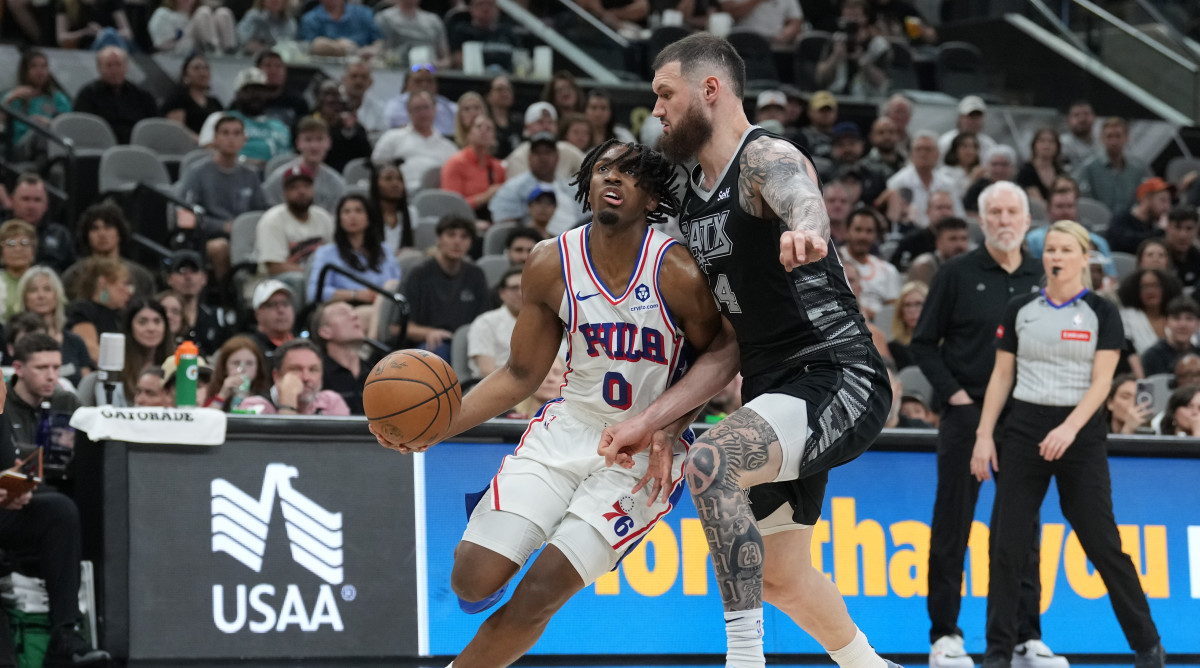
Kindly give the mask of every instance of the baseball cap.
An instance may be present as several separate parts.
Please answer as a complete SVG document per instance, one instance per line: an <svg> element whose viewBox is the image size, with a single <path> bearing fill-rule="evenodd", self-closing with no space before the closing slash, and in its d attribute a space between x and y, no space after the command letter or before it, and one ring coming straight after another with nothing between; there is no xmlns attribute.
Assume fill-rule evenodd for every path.
<svg viewBox="0 0 1200 668"><path fill-rule="evenodd" d="M928 407L930 404L928 397L926 397L924 393L918 389L914 389L904 388L902 392L902 400L909 399L917 401Z"/></svg>
<svg viewBox="0 0 1200 668"><path fill-rule="evenodd" d="M1152 177L1143 181L1138 187L1136 193L1137 200L1140 201L1146 197L1153 194L1164 191L1173 191L1174 187L1163 179L1159 177Z"/></svg>
<svg viewBox="0 0 1200 668"><path fill-rule="evenodd" d="M828 91L822 90L814 93L810 99L810 108L819 109L826 107L830 107L837 109L838 105L837 101L833 94Z"/></svg>
<svg viewBox="0 0 1200 668"><path fill-rule="evenodd" d="M531 203L541 197L545 196L556 202L556 194L553 188L538 185L532 190L527 198L527 202Z"/></svg>
<svg viewBox="0 0 1200 668"><path fill-rule="evenodd" d="M553 147L557 147L557 138L552 132L540 132L534 134L529 140L531 148L535 147L540 144L547 144Z"/></svg>
<svg viewBox="0 0 1200 668"><path fill-rule="evenodd" d="M963 98L958 105L958 111L959 115L968 115L974 113L982 113L987 111L987 106L981 97L974 95L970 95Z"/></svg>
<svg viewBox="0 0 1200 668"><path fill-rule="evenodd" d="M286 169L282 178L282 182L285 187L294 181L300 179L307 179L310 183L314 181L312 173L307 167L300 163L296 163Z"/></svg>
<svg viewBox="0 0 1200 668"><path fill-rule="evenodd" d="M835 141L841 138L847 138L862 139L861 131L856 123L849 121L842 121L835 124L832 133L833 140Z"/></svg>
<svg viewBox="0 0 1200 668"><path fill-rule="evenodd" d="M169 273L174 273L186 266L190 266L195 270L202 270L204 266L203 260L198 252L188 249L182 249L174 252L169 258L167 262L167 269Z"/></svg>
<svg viewBox="0 0 1200 668"><path fill-rule="evenodd" d="M275 279L269 279L256 286L253 295L252 303L253 309L257 310L275 294L281 291L286 293L290 298L294 296L292 291L286 284L279 280Z"/></svg>
<svg viewBox="0 0 1200 668"><path fill-rule="evenodd" d="M242 69L236 76L233 90L237 91L246 86L252 85L267 86L267 76L262 70L256 67Z"/></svg>
<svg viewBox="0 0 1200 668"><path fill-rule="evenodd" d="M543 113L548 112L554 121L558 121L558 116L554 107L549 102L540 101L532 104L526 109L524 116L524 121L526 125L530 124L537 121L542 117Z"/></svg>
<svg viewBox="0 0 1200 668"><path fill-rule="evenodd" d="M758 94L756 108L760 110L767 107L772 106L786 107L787 103L787 97L782 91L776 90L768 90Z"/></svg>

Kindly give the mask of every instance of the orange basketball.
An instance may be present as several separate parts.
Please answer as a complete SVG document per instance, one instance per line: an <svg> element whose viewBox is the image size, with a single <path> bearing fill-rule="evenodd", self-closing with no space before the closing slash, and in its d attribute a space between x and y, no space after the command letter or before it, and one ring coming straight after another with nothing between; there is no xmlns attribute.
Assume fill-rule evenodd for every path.
<svg viewBox="0 0 1200 668"><path fill-rule="evenodd" d="M419 447L435 441L444 436L453 418L459 411L463 392L455 373L449 365L434 353L416 349L395 351L382 359L372 370L364 384L363 399L364 411L370 423L390 440L403 443L411 447Z"/></svg>

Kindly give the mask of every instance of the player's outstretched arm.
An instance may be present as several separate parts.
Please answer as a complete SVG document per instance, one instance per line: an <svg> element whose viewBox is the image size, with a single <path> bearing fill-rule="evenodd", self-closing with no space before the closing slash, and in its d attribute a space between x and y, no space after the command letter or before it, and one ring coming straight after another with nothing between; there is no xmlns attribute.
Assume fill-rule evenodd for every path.
<svg viewBox="0 0 1200 668"><path fill-rule="evenodd" d="M822 259L828 252L827 243L830 233L830 222L817 181L815 169L796 147L785 141L769 137L762 137L750 144L742 154L740 161L739 203L748 212L759 217L770 218L772 213L785 223L787 229L780 237L780 261L788 272L797 266Z"/></svg>

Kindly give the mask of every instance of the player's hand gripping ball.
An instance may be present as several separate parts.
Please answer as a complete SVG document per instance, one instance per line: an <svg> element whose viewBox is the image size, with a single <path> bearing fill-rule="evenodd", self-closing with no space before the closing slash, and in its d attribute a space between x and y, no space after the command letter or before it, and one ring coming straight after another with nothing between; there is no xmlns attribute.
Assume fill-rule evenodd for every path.
<svg viewBox="0 0 1200 668"><path fill-rule="evenodd" d="M455 416L460 410L462 391L455 373L447 363L431 352L415 349L395 351L385 357L375 366L366 379L363 390L364 411L373 430L391 443L403 446L402 450L409 452L423 450L444 437Z"/></svg>

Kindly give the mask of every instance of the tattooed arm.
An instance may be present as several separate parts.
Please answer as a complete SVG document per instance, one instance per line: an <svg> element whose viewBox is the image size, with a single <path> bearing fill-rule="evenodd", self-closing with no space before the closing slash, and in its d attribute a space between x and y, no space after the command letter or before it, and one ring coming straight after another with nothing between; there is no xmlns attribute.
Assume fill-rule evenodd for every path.
<svg viewBox="0 0 1200 668"><path fill-rule="evenodd" d="M788 272L799 265L822 259L827 253L827 242L830 232L830 222L817 181L815 169L800 151L786 141L769 137L762 137L751 143L740 156L739 205L753 216L783 221L787 229L780 238L780 261Z"/></svg>

